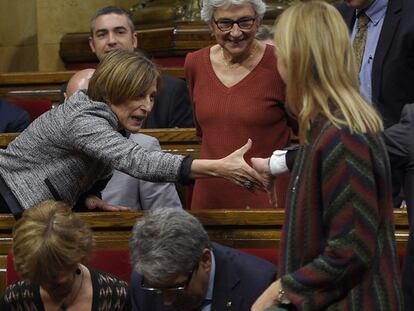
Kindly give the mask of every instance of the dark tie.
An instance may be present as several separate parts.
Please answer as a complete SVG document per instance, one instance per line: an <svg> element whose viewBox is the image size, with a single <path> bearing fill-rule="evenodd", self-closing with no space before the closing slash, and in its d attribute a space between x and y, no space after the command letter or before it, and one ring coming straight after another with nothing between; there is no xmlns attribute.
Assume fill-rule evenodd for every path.
<svg viewBox="0 0 414 311"><path fill-rule="evenodd" d="M369 20L368 16L366 15L364 11L362 11L358 14L357 19L357 31L354 38L353 45L354 50L356 58L356 62L358 70L358 72L360 71L362 60L364 53L367 35L368 24Z"/></svg>

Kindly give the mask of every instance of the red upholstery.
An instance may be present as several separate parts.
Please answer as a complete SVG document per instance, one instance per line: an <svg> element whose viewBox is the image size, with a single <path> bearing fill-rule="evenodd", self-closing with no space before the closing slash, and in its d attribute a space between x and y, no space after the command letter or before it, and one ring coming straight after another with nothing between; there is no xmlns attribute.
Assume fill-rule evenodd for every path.
<svg viewBox="0 0 414 311"><path fill-rule="evenodd" d="M118 277L126 281L129 281L132 269L129 260L129 254L127 249L98 249L96 252L94 257L88 266L92 267L98 270L103 271ZM239 248L240 251L260 257L271 262L276 265L278 260L278 248ZM7 286L14 282L19 278L14 268L12 253L9 253L6 260L6 284ZM402 265L405 253L405 249L397 249L401 267Z"/></svg>
<svg viewBox="0 0 414 311"><path fill-rule="evenodd" d="M126 281L129 281L131 273L131 267L129 259L129 254L127 249L100 249L96 251L95 255L88 265L100 271L106 272ZM12 253L11 252L7 255L6 264L6 286L10 285L18 279L18 275L15 270L14 266Z"/></svg>
<svg viewBox="0 0 414 311"><path fill-rule="evenodd" d="M52 103L50 100L44 99L8 99L7 101L27 111L30 117L31 122L32 121L34 120L42 114L52 108Z"/></svg>

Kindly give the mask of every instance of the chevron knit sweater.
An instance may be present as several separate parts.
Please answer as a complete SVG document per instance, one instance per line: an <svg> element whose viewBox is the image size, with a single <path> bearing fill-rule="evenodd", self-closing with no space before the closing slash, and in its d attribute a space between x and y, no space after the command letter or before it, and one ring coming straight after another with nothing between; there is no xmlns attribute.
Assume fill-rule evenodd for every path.
<svg viewBox="0 0 414 311"><path fill-rule="evenodd" d="M174 182L178 179L183 156L168 154L156 151L149 152L133 141L121 135L118 131L118 122L117 118L108 105L104 103L91 101L82 91L76 93L65 103L45 113L37 119L8 146L7 150L0 150L0 174L22 207L26 209L44 200L51 199L60 199L72 204L98 180L108 177L114 168L137 178L152 181Z"/></svg>
<svg viewBox="0 0 414 311"><path fill-rule="evenodd" d="M325 119L318 117L313 123L308 133L308 141L298 153L292 174L281 246L281 257L279 261L279 275L289 298L299 310L348 310L352 311L371 310L402 310L402 300L399 281L398 259L396 253L389 162L382 138L378 135L351 134L347 128L338 129Z"/></svg>

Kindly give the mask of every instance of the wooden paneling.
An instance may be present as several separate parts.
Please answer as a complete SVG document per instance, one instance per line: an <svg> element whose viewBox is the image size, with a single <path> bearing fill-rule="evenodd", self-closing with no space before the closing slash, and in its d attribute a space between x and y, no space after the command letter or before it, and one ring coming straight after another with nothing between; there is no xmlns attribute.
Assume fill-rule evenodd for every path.
<svg viewBox="0 0 414 311"><path fill-rule="evenodd" d="M137 32L138 36L138 47L147 53L150 57L157 58L177 56L184 56L189 52L197 50L203 47L211 45L215 43L215 39L211 35L207 24L202 22L190 23L174 23L158 25L142 25ZM65 64L82 63L92 63L98 61L96 57L91 51L89 45L89 33L67 33L62 38L60 44L60 55Z"/></svg>
<svg viewBox="0 0 414 311"><path fill-rule="evenodd" d="M0 74L0 98L5 99L47 99L54 103L58 103L60 99L60 92L62 85L68 81L75 71L63 71L61 72L37 72L15 73L8 73Z"/></svg>
<svg viewBox="0 0 414 311"><path fill-rule="evenodd" d="M47 99L56 105L60 100L60 91L64 83L66 83L76 71L63 71L59 72L34 72L12 73L6 73L0 74L0 99ZM162 73L180 78L184 78L183 68L161 68Z"/></svg>

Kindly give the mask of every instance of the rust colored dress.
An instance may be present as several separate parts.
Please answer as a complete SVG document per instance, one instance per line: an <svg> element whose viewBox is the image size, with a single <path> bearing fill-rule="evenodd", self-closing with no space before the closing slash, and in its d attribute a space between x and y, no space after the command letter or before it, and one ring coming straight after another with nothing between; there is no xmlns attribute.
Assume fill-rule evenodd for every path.
<svg viewBox="0 0 414 311"><path fill-rule="evenodd" d="M245 144L250 137L254 143L250 151L244 155L249 164L251 157L269 157L275 149L279 149L288 145L290 140L290 133L283 105L284 97L284 85L276 68L276 59L272 45L267 45L263 57L256 67L243 79L233 87L227 87L219 80L214 71L210 59L210 51L209 47L188 54L185 63L185 74L192 100L197 132L201 139L200 158L215 159L222 158ZM191 209L254 209L271 208L267 194L263 192L254 194L224 179L213 178L197 180L195 184L192 199ZM287 187L285 179L282 186L278 188L279 201L282 193L284 195Z"/></svg>

